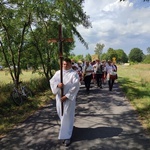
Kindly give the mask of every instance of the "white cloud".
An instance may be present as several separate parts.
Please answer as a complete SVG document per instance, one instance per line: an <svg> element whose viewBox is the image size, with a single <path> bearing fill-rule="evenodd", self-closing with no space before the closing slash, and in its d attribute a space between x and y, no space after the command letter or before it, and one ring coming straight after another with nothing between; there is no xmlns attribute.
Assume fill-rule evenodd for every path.
<svg viewBox="0 0 150 150"><path fill-rule="evenodd" d="M125 10L123 9L129 8L133 6L133 3L131 3L128 1L120 2L120 0L118 0L113 3L111 3L105 6L103 10L106 11L115 11L115 12L119 10L120 11L121 10Z"/></svg>
<svg viewBox="0 0 150 150"><path fill-rule="evenodd" d="M150 37L150 27L149 29L150 23L149 15L150 11L150 2L143 2L143 0L127 0L124 2L119 2L119 0L85 0L84 9L85 13L90 16L90 20L92 23L92 28L86 29L81 26L78 27L78 30L89 46L89 48L87 51L85 48L77 39L76 42L76 48L72 52L78 55L81 54L85 55L89 53L94 55L94 50L97 43L103 43L105 46L103 52L107 51L109 47L111 47L115 49L122 49L128 54L132 48L137 47L141 49L146 55L146 51L147 47L150 47L149 41Z"/></svg>

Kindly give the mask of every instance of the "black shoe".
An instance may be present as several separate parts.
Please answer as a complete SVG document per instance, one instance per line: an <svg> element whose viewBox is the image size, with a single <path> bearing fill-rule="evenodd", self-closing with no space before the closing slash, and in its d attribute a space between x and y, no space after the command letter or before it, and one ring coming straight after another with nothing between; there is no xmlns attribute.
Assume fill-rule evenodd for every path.
<svg viewBox="0 0 150 150"><path fill-rule="evenodd" d="M66 147L70 145L71 142L70 139L66 139L64 143Z"/></svg>
<svg viewBox="0 0 150 150"><path fill-rule="evenodd" d="M104 87L100 86L101 89Z"/></svg>
<svg viewBox="0 0 150 150"><path fill-rule="evenodd" d="M63 145L65 142L65 140L62 140Z"/></svg>
<svg viewBox="0 0 150 150"><path fill-rule="evenodd" d="M86 90L86 94L89 94L89 90Z"/></svg>

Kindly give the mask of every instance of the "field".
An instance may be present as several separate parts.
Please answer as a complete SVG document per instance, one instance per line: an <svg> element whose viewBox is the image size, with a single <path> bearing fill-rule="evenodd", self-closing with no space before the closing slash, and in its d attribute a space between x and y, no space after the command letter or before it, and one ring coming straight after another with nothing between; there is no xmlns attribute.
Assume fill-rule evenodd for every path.
<svg viewBox="0 0 150 150"><path fill-rule="evenodd" d="M20 77L21 80L24 81L30 81L28 80L38 78L41 76L37 73L33 73L32 75L32 71L23 71ZM5 84L11 83L12 81L11 77L9 73L5 71L0 71L0 85Z"/></svg>
<svg viewBox="0 0 150 150"><path fill-rule="evenodd" d="M126 95L126 96L133 106L138 113L139 115L139 119L143 125L143 126L150 134L150 64L137 64L139 65L134 65L126 66L122 65L118 66L118 74L119 78L118 81L119 81L122 88Z"/></svg>

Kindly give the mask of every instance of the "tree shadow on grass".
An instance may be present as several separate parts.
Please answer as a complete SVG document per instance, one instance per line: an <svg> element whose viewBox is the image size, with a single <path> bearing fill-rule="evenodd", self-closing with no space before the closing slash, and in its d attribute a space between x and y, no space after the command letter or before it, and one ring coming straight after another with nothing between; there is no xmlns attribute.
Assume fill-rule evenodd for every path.
<svg viewBox="0 0 150 150"><path fill-rule="evenodd" d="M140 88L137 88L141 86L142 87L140 84L141 83L132 82L134 81L129 80L129 78L122 78L120 77L119 83L121 86L122 90L126 93L130 95L134 95L133 96L138 98L142 98L143 96L150 97L150 92L147 92L149 91L145 88L144 87L142 91ZM130 94L129 92L130 90Z"/></svg>

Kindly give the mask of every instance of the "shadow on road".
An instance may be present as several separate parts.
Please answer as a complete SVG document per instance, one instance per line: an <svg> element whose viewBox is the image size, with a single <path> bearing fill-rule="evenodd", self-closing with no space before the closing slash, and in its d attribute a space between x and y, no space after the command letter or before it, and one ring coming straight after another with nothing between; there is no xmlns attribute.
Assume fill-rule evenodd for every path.
<svg viewBox="0 0 150 150"><path fill-rule="evenodd" d="M84 128L74 127L72 140L75 141L90 140L92 140L100 138L105 138L117 136L124 130L121 128L109 127L105 127L89 128Z"/></svg>

